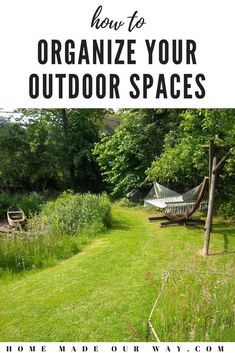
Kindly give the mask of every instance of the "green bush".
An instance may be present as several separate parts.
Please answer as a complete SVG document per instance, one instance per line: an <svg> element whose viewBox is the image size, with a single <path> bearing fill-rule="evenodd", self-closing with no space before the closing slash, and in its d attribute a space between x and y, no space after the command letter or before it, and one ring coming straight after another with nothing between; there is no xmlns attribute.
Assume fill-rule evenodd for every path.
<svg viewBox="0 0 235 353"><path fill-rule="evenodd" d="M27 194L21 195L23 194L14 194L0 193L0 218L3 219L6 217L6 213L8 208L12 206L16 206L22 208L26 215L27 216L40 211L43 200L42 196L36 193Z"/></svg>
<svg viewBox="0 0 235 353"><path fill-rule="evenodd" d="M38 215L34 215L28 222L27 231L20 230L20 232L6 236L2 235L0 243L0 268L14 272L19 272L28 269L35 269L46 265L53 264L56 260L65 259L79 252L83 245L87 243L90 237L109 226L110 222L110 203L106 195L99 196L90 194L79 195L79 194L63 193L57 200L49 202L42 207L42 212ZM24 201L32 210L33 201L31 205L27 196Z"/></svg>
<svg viewBox="0 0 235 353"><path fill-rule="evenodd" d="M220 203L220 204L217 209L216 212L217 215L224 219L229 219L227 220L235 221L235 200L231 200L231 201L224 202Z"/></svg>
<svg viewBox="0 0 235 353"><path fill-rule="evenodd" d="M136 207L137 205L138 204L133 202L127 198L123 197L125 198L122 198L116 201L116 204L122 207L127 207L131 208L132 207Z"/></svg>
<svg viewBox="0 0 235 353"><path fill-rule="evenodd" d="M42 217L44 217L46 223L49 227L49 232L63 234L72 236L77 235L83 230L89 228L90 233L104 230L110 223L110 203L106 195L102 195L98 196L93 194L73 194L69 192L65 192L55 201L48 202L42 209Z"/></svg>
<svg viewBox="0 0 235 353"><path fill-rule="evenodd" d="M2 193L0 195L0 218L2 219L6 217L6 213L8 208L10 207L12 203L10 202L12 201L10 196L8 194Z"/></svg>
<svg viewBox="0 0 235 353"><path fill-rule="evenodd" d="M42 196L36 193L31 193L33 194L21 195L17 198L16 199L16 204L23 209L26 215L28 216L31 214L37 213L39 212L44 201L43 200Z"/></svg>

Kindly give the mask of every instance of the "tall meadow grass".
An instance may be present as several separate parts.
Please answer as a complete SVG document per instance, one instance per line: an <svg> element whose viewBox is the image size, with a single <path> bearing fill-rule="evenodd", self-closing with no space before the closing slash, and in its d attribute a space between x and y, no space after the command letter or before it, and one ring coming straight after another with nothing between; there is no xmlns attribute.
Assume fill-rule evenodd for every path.
<svg viewBox="0 0 235 353"><path fill-rule="evenodd" d="M198 341L203 341L207 342L214 341L229 341L233 335L235 339L235 326L234 286L231 276L210 274L205 274L181 272L172 272L153 316L152 322L156 332L162 341Z"/></svg>
<svg viewBox="0 0 235 353"><path fill-rule="evenodd" d="M54 201L51 201L42 206L42 210L40 214L32 216L27 225L27 230L22 229L15 233L8 235L2 235L0 241L0 268L13 272L19 272L28 269L35 269L55 262L60 259L65 259L75 254L80 251L82 246L93 236L100 231L108 227L110 223L110 204L106 195L100 195L64 193Z"/></svg>

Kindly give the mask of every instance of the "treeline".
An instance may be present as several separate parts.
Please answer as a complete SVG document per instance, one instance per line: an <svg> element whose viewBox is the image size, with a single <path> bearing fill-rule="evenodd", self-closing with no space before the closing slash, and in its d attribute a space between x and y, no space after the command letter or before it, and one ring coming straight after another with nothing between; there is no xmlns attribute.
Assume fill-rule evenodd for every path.
<svg viewBox="0 0 235 353"><path fill-rule="evenodd" d="M98 165L95 158L92 153L95 143L99 140L99 136L106 110L49 109L34 110L21 110L22 117L19 121L1 122L0 139L0 190L5 191L36 191L72 189L83 192L90 191L100 191L104 187Z"/></svg>
<svg viewBox="0 0 235 353"><path fill-rule="evenodd" d="M205 146L212 140L215 144L222 145L216 152L219 158L223 156L231 146L235 145L235 109L123 109L115 113L105 109L34 109L29 110L21 110L22 117L19 121L1 122L0 139L0 191L36 191L72 189L81 192L100 192L105 190L114 198L124 197L132 188L147 190L150 184L154 180L180 191L184 191L195 186L200 183L204 175L208 175L208 150ZM234 148L222 171L217 184L217 191L223 208L228 208L227 213L234 211L235 187L235 154ZM119 125L115 130L112 125L116 126L115 118Z"/></svg>

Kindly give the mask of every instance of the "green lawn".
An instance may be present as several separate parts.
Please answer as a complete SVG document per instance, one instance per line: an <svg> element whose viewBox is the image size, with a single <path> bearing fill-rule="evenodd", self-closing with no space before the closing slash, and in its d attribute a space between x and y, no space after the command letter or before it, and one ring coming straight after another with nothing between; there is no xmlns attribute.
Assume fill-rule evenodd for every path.
<svg viewBox="0 0 235 353"><path fill-rule="evenodd" d="M212 255L206 261L200 254L203 244L203 231L201 227L179 227L159 228L156 223L148 223L146 211L135 209L127 209L113 206L113 228L97 237L82 252L67 260L59 262L53 267L6 279L0 280L0 341L144 341L146 336L146 323L152 306L161 287L164 272L171 268L204 271L217 271L223 273L234 273L235 237L235 225L215 223L210 248ZM231 292L234 286L233 277L218 276L206 277L192 275L181 273L179 280L176 273L160 302L159 316L154 317L160 340L186 340L187 326L197 331L195 336L188 336L193 340L221 340L217 333L222 330L222 339L228 341L234 339L232 325L232 299ZM218 310L215 301L221 302L217 315L220 319L213 321L213 313L209 313L206 321L212 322L215 330L206 332L206 322L195 319L194 300L202 301L202 297L193 294L196 289L208 282L208 293L204 296L205 305L213 310ZM189 314L185 323L177 326L177 305L184 306L185 311L190 306ZM191 292L187 290L188 283L192 283ZM167 322L167 318L173 316L174 320ZM186 320L181 314L179 321ZM219 286L219 292L213 292ZM224 293L223 298L220 298L220 293ZM194 324L199 326L198 332ZM181 296L183 301L179 302ZM195 279L199 278L195 284Z"/></svg>

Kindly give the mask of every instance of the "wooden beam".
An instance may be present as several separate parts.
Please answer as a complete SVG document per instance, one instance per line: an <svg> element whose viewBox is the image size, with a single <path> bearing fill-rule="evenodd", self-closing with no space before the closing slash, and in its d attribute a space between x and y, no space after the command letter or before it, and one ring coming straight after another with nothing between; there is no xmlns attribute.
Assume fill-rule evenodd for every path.
<svg viewBox="0 0 235 353"><path fill-rule="evenodd" d="M213 167L212 173L215 174L218 170L225 162L229 157L231 155L232 149L230 149L224 156L220 161L215 167L214 169Z"/></svg>
<svg viewBox="0 0 235 353"><path fill-rule="evenodd" d="M210 187L209 196L208 210L206 223L205 232L204 242L203 255L208 257L209 251L210 235L212 227L213 209L214 203L214 199L216 180L216 173L212 173L211 179L211 183ZM217 158L216 155L213 159L212 169L213 171L216 167L217 162Z"/></svg>
<svg viewBox="0 0 235 353"><path fill-rule="evenodd" d="M217 149L217 147L220 148L230 148L235 146L232 145L218 144L213 143L215 144L214 145ZM205 144L207 145L202 145L202 148L209 148L210 146L210 144Z"/></svg>
<svg viewBox="0 0 235 353"><path fill-rule="evenodd" d="M212 169L212 165L214 153L214 141L215 140L211 139L209 145L209 191L210 189L211 181Z"/></svg>

